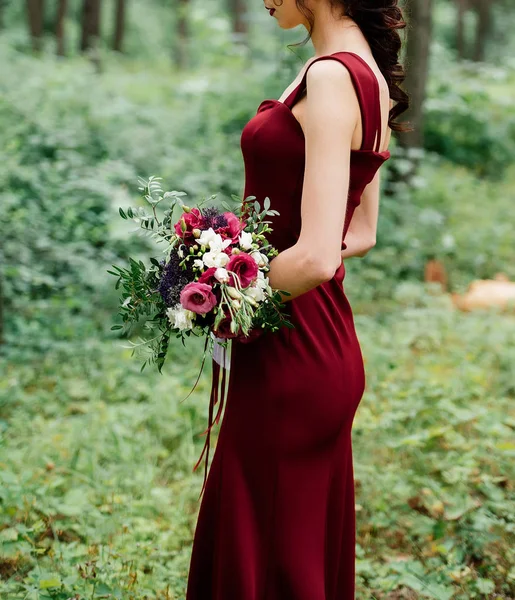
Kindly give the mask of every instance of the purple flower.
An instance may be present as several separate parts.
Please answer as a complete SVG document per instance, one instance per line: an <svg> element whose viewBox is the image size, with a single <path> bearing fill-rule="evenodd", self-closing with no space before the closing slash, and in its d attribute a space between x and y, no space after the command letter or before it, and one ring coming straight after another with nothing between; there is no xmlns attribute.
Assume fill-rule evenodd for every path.
<svg viewBox="0 0 515 600"><path fill-rule="evenodd" d="M215 232L219 228L225 227L228 225L226 217L222 214L220 212L216 207L212 206L202 210L203 220L203 229L209 229L211 226Z"/></svg>
<svg viewBox="0 0 515 600"><path fill-rule="evenodd" d="M158 290L161 295L166 306L171 307L180 302L180 294L182 290L188 283L192 282L195 278L190 261L186 261L186 269L181 268L179 265L182 259L177 254L175 248L171 253L169 262L164 266L158 288Z"/></svg>

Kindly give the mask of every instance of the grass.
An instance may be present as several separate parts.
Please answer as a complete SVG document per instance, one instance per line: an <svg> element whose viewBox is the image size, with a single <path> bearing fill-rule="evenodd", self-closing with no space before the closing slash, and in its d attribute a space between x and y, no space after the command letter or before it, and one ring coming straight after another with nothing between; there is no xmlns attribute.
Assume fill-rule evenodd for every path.
<svg viewBox="0 0 515 600"><path fill-rule="evenodd" d="M191 472L204 440L199 435L206 425L209 367L205 370L194 394L181 403L195 381L202 347L194 342L184 353L177 347L163 375L139 369L141 363L111 339L92 338L50 349L44 355L6 360L1 366L0 401L0 597L14 599L80 598L181 599L184 595L202 476L201 470ZM515 318L495 313L464 314L453 311L435 297L426 306L377 315L356 314L356 324L366 362L367 388L355 418L353 433L358 533L357 598L458 598L513 598L515 593L513 465Z"/></svg>

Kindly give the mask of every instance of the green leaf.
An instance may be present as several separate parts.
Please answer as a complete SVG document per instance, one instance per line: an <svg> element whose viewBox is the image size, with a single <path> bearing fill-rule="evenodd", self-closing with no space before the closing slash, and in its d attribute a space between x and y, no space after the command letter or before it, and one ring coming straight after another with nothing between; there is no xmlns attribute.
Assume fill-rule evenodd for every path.
<svg viewBox="0 0 515 600"><path fill-rule="evenodd" d="M9 528L2 530L0 533L0 539L7 542L12 541L16 541L18 538L18 531L14 528Z"/></svg>
<svg viewBox="0 0 515 600"><path fill-rule="evenodd" d="M95 595L98 596L105 596L109 597L113 594L113 590L108 586L104 583L101 583L96 586L95 591Z"/></svg>
<svg viewBox="0 0 515 600"><path fill-rule="evenodd" d="M39 580L39 588L42 589L47 589L53 587L60 587L61 583L60 579L58 575L54 576L51 576L51 578Z"/></svg>
<svg viewBox="0 0 515 600"><path fill-rule="evenodd" d="M479 578L475 583L478 590L480 592L484 594L490 594L494 592L495 588L495 584L492 580L484 578Z"/></svg>

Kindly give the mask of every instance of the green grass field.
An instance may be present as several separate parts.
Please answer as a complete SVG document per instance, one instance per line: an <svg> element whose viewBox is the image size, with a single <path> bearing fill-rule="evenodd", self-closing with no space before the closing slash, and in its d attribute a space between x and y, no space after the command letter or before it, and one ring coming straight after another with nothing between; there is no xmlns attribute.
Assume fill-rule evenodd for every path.
<svg viewBox="0 0 515 600"><path fill-rule="evenodd" d="M184 354L177 345L162 375L146 370L140 374L140 362L116 340L90 338L42 353L36 357L4 362L1 369L0 474L0 597L12 599L183 598L203 470L191 472L205 439L199 436L207 421L207 400L210 369L206 369L193 395L181 402L193 385L200 365L201 347L195 339ZM439 598L513 598L515 591L514 531L515 379L515 318L493 313L464 314L452 310L440 297L429 297L426 307L406 307L403 312L373 315L356 314L356 325L366 362L367 388L355 418L353 433L358 533L357 598Z"/></svg>

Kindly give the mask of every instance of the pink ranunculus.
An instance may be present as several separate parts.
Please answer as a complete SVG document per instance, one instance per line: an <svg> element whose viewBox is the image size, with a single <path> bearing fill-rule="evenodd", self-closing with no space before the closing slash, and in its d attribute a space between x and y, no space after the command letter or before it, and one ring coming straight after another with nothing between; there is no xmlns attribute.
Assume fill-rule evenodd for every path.
<svg viewBox="0 0 515 600"><path fill-rule="evenodd" d="M218 328L213 330L216 336L227 339L230 338L236 338L241 332L241 328L237 333L233 333L230 328L231 320L232 320L229 312L225 310L225 315L223 319L219 322Z"/></svg>
<svg viewBox="0 0 515 600"><path fill-rule="evenodd" d="M246 222L240 220L234 213L230 212L224 212L223 215L227 222L226 226L217 228L215 232L221 235L223 239L231 238L235 243L238 237L241 232L246 226Z"/></svg>
<svg viewBox="0 0 515 600"><path fill-rule="evenodd" d="M195 239L192 232L194 228L203 229L203 216L198 208L192 208L189 213L184 212L178 222L174 226L176 234L182 238L187 243L192 243ZM182 232L181 223L183 220L186 226L186 230Z"/></svg>
<svg viewBox="0 0 515 600"><path fill-rule="evenodd" d="M186 309L199 314L204 314L212 310L217 303L217 300L212 291L212 286L204 283L192 282L186 285L181 292L180 297L180 304Z"/></svg>
<svg viewBox="0 0 515 600"><path fill-rule="evenodd" d="M242 288L245 288L257 278L258 272L258 266L255 260L248 254L244 252L237 253L239 254L232 255L226 267L227 271L231 271L238 275ZM235 279L231 272L230 275L230 279L229 283L231 286L235 286Z"/></svg>

